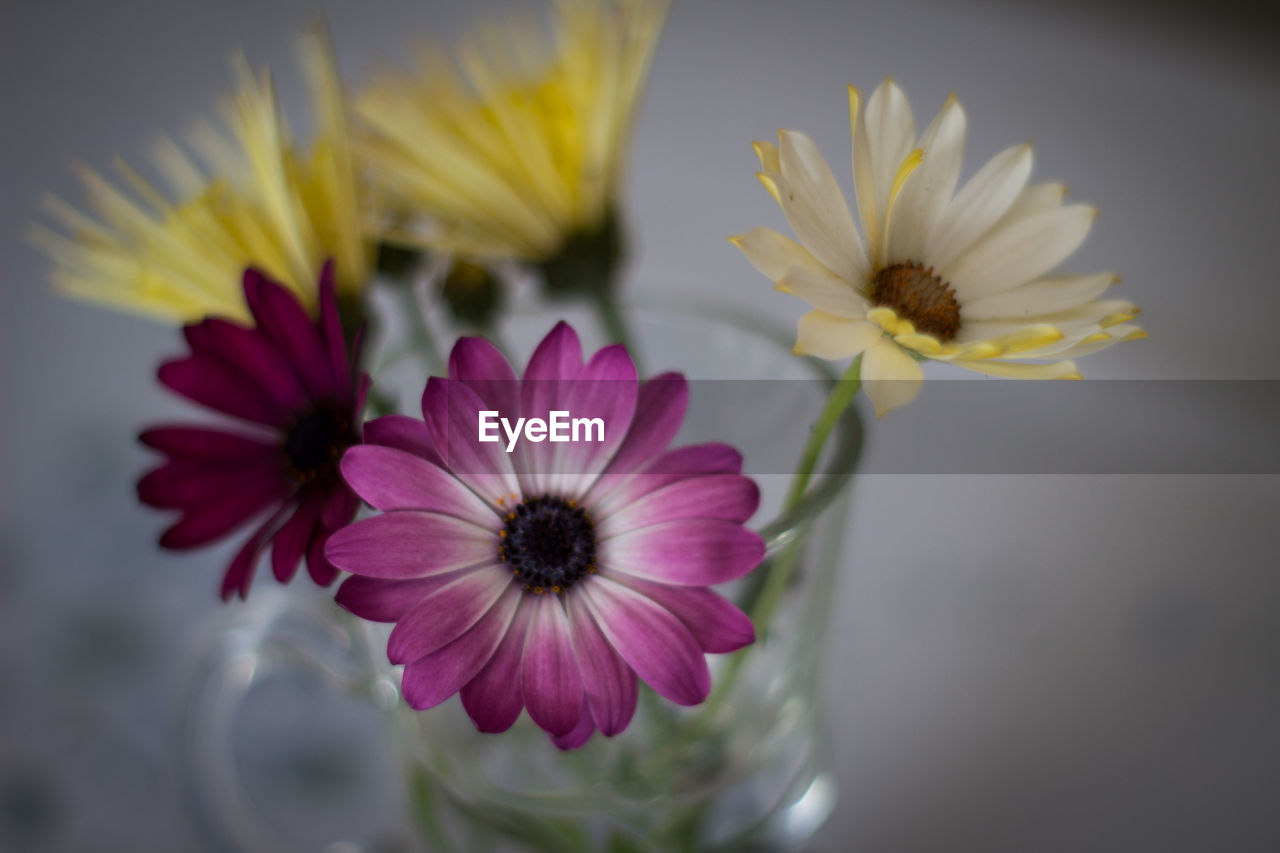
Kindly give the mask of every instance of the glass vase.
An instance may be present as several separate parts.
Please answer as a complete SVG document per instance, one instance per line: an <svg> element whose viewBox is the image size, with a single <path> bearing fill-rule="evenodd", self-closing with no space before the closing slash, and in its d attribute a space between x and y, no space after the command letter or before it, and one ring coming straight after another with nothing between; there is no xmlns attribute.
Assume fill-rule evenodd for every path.
<svg viewBox="0 0 1280 853"><path fill-rule="evenodd" d="M381 707L406 786L404 800L415 843L428 850L659 851L798 849L821 825L836 804L836 785L827 767L822 708L822 669L854 467L861 447L861 422L852 406L836 427L818 474L798 504L783 511L791 470L834 378L825 365L792 357L788 337L750 320L690 310L632 310L635 355L645 375L676 368L690 378L690 411L676 444L715 440L733 443L745 452L744 472L756 478L763 496L755 527L767 541L766 560L749 576L719 590L748 609L768 594L761 581L779 570L787 577L768 625L757 625L757 642L731 655L709 655L713 688L707 702L691 708L676 707L643 685L632 725L615 738L596 736L578 750L561 752L525 715L504 735L479 734L455 697L431 711L412 711L398 696L399 673L384 656L388 626L362 622L319 596L277 596L267 609L241 614L219 632L194 668L179 727L190 799L203 826L235 849L283 850L308 847L270 818L271 808L249 794L230 745L239 706L255 686L287 669L304 669ZM535 314L509 319L502 335L519 363L560 315ZM420 392L425 375L406 371L400 396L402 404ZM569 318L582 333L592 327L589 319ZM600 344L585 332L584 345Z"/></svg>

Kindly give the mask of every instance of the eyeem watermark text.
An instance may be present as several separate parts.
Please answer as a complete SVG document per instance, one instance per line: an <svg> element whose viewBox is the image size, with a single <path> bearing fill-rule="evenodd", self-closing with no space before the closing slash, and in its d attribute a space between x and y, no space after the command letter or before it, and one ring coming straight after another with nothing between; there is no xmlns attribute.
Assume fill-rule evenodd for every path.
<svg viewBox="0 0 1280 853"><path fill-rule="evenodd" d="M568 410L553 410L549 412L549 419L520 417L514 424L494 410L480 410L478 414L478 441L492 443L502 441L498 431L500 425L507 438L505 450L511 454L522 435L526 440L537 443L547 440L555 443L570 442L604 442L604 422L602 418L571 418Z"/></svg>

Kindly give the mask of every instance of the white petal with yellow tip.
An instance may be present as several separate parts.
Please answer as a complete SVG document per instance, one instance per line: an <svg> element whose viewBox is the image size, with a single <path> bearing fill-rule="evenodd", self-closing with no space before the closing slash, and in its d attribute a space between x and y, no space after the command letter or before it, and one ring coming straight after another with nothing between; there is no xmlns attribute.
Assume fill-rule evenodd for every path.
<svg viewBox="0 0 1280 853"><path fill-rule="evenodd" d="M863 386L872 402L878 417L883 417L891 411L908 404L919 394L923 380L923 372L919 363L897 344L887 340L882 340L867 349L863 357L861 372Z"/></svg>
<svg viewBox="0 0 1280 853"><path fill-rule="evenodd" d="M797 339L794 349L795 354L808 355L830 360L844 360L860 353L883 338L883 333L877 325L863 320L854 320L829 314L820 310L814 310L803 315L798 322Z"/></svg>

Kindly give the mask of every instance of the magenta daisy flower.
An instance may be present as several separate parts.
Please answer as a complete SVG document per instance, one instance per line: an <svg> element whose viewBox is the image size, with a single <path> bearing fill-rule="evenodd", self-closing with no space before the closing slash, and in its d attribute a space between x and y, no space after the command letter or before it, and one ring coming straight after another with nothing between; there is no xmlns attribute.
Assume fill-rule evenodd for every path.
<svg viewBox="0 0 1280 853"><path fill-rule="evenodd" d="M181 511L181 517L161 535L160 545L173 549L189 549L208 544L240 528L257 523L226 571L220 592L225 600L236 592L246 598L260 554L271 545L273 574L282 582L290 580L304 556L312 579L323 587L333 582L339 573L323 552L328 534L350 521L359 503L340 476L339 461L344 451L361 440L360 418L369 381L353 369L351 352L343 335L330 262L321 273L319 318L313 321L290 291L253 268L243 274L244 295L256 325L250 328L225 319L210 318L183 328L191 354L160 366L158 380L179 395L241 421L236 428L168 424L142 432L140 441L169 457L138 482L139 498L148 505Z"/></svg>
<svg viewBox="0 0 1280 853"><path fill-rule="evenodd" d="M388 642L388 659L404 666L401 691L412 708L429 709L456 693L481 732L506 731L524 709L561 749L578 747L597 729L609 737L626 729L636 708L637 676L670 701L689 706L705 700L711 684L705 653L728 653L752 642L755 634L747 615L706 587L738 578L761 562L764 541L743 525L759 505L758 487L741 473L741 455L723 443L666 449L683 421L689 395L683 376L666 373L640 385L634 364L623 346L605 347L584 364L576 332L562 322L538 345L521 381L498 351L482 338L461 338L451 354L448 379L431 378L422 397L423 421L396 415L368 423L365 444L347 451L341 469L352 489L383 514L350 525L329 538L328 557L351 574L338 591L337 602L362 618L396 623ZM482 411L497 411L513 425L519 417L548 419L554 410L603 421L602 441L525 441L507 452L508 441L479 442L478 422Z"/></svg>

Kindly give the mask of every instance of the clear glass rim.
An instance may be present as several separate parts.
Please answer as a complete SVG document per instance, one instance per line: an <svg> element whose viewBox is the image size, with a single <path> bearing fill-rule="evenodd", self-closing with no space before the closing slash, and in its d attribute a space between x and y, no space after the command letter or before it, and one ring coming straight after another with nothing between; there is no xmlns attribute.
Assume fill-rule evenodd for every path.
<svg viewBox="0 0 1280 853"><path fill-rule="evenodd" d="M858 408L856 404L849 406L837 422L828 445L821 458L826 461L816 471L803 497L797 505L781 512L756 530L765 541L767 553L773 554L793 540L825 511L847 486L852 479L862 451L864 427ZM754 335L769 345L778 347L786 358L799 361L829 390L839 382L839 375L829 362L806 356L796 356L791 352L793 332L754 314L708 301L682 299L660 303L632 300L621 306L623 310L632 309L645 314L686 317L693 315L710 323ZM811 416L816 419L818 412L814 411Z"/></svg>

